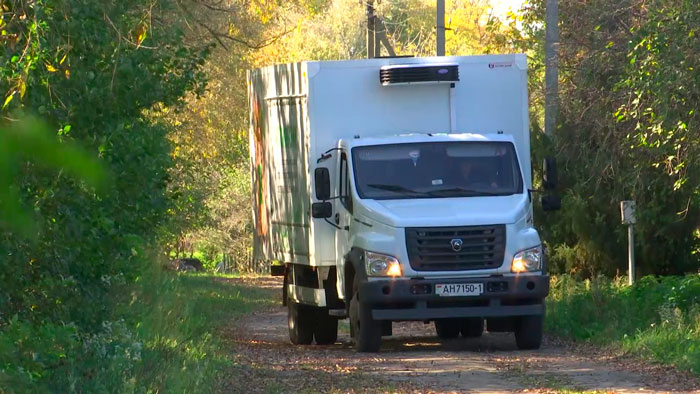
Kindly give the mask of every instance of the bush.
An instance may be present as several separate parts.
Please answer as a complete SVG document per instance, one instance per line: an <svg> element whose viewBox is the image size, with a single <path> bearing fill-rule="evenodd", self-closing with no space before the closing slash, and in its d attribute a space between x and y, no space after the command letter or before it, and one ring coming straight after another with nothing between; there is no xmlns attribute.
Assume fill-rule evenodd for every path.
<svg viewBox="0 0 700 394"><path fill-rule="evenodd" d="M76 392L95 393L118 392L212 392L223 369L231 366L230 356L215 332L238 315L275 303L268 293L259 289L245 289L215 280L209 275L177 274L162 271L158 268L146 273L138 281L120 288L123 294L113 313L121 318L114 320L105 320L91 333L81 332L77 326L51 323L33 324L14 318L0 331L0 386L10 392Z"/></svg>
<svg viewBox="0 0 700 394"><path fill-rule="evenodd" d="M662 277L646 276L632 286L628 286L622 278L611 280L601 276L588 280L578 281L568 275L553 277L551 283L551 292L547 302L546 330L555 334L601 344L615 344L660 361L700 374L700 307L700 275Z"/></svg>

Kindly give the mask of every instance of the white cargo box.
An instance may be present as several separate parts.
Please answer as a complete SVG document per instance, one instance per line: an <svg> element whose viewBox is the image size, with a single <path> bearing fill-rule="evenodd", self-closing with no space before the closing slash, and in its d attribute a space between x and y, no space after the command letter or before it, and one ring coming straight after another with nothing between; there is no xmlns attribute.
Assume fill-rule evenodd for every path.
<svg viewBox="0 0 700 394"><path fill-rule="evenodd" d="M307 62L279 65L253 70L248 73L249 95L251 108L250 139L254 226L254 259L321 266L331 266L336 264L334 229L322 219L311 219L311 203L315 202L313 173L322 154L337 147L340 139L362 138L406 134L453 133L502 134L512 135L520 159L526 188L531 188L531 176L526 61L524 54L458 57L398 58L321 62ZM439 81L421 81L421 74L429 68ZM328 166L334 179L334 166Z"/></svg>

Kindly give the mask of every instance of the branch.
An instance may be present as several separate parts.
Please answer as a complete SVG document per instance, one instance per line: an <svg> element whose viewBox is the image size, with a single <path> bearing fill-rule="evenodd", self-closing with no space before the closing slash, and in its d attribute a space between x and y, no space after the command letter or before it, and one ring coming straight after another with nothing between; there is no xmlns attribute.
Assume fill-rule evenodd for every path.
<svg viewBox="0 0 700 394"><path fill-rule="evenodd" d="M201 5L210 10L220 12L231 12L233 11L233 7L225 8L218 7L214 5L212 5L207 2L203 0L191 0L194 2ZM222 3L222 1L218 1L220 2L217 2L217 5Z"/></svg>
<svg viewBox="0 0 700 394"><path fill-rule="evenodd" d="M246 40L237 37L222 33L218 33L214 31L210 30L210 31L217 39L224 38L235 42L243 45L251 49L260 49L270 45L276 42L283 37L290 33L294 31L294 29L288 29L279 34L257 43L252 43Z"/></svg>
<svg viewBox="0 0 700 394"><path fill-rule="evenodd" d="M294 29L286 29L281 33L259 42L252 42L238 36L234 36L229 34L218 31L211 27L211 21L204 22L200 20L183 4L183 0L179 0L177 3L179 7L191 20L204 29L224 48L228 50L228 46L224 43L224 39L231 41L244 46L250 49L261 49L274 43L286 35L294 31ZM223 2L219 1L214 5L208 3L204 0L189 0L212 11L231 13L234 11L233 7L228 8L216 7Z"/></svg>
<svg viewBox="0 0 700 394"><path fill-rule="evenodd" d="M123 39L127 42L131 44L138 49L139 48L141 48L153 50L158 49L157 47L153 47L147 46L140 44L138 44L130 40L125 36L121 34L121 33L106 13L103 14L103 15L105 19L111 26L115 31L117 33L119 40Z"/></svg>

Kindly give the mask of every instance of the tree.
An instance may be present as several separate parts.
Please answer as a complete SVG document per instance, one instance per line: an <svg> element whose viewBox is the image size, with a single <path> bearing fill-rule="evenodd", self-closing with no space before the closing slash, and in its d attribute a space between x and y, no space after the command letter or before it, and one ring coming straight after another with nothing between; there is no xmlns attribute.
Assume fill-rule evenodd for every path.
<svg viewBox="0 0 700 394"><path fill-rule="evenodd" d="M66 151L68 143L81 145L112 174L113 180L100 195L85 184L55 173L34 162L23 159L16 163L10 179L24 207L31 207L39 225L31 238L25 239L12 232L3 232L0 238L0 327L9 315L34 322L72 322L86 329L96 329L109 314L113 277L134 278L150 263L144 252L156 242L158 231L166 225L169 202L166 189L171 158L166 126L143 115L157 106L178 107L187 91L203 91L205 79L201 68L209 49L208 45L188 46L183 41L183 23L177 21L176 10L167 3L134 0L106 2L84 0L3 2L3 58L0 64L0 90L4 96L3 117L4 127L11 126L23 113L36 114L46 121ZM69 171L70 159L79 159L75 156L54 161ZM94 308L82 308L91 303Z"/></svg>
<svg viewBox="0 0 700 394"><path fill-rule="evenodd" d="M600 273L613 274L625 270L625 229L619 225L619 200L637 199L638 214L637 235L637 260L643 274L666 274L697 270L700 263L697 216L700 205L697 192L700 184L693 169L698 166L698 137L692 131L697 122L696 106L698 102L697 55L698 41L692 21L697 17L697 6L691 1L672 0L607 2L602 0L584 3L566 0L560 2L561 37L560 50L560 123L553 141L546 141L542 134L534 133L535 156L556 153L562 174L563 210L555 215L540 216L555 270L590 276ZM543 52L544 1L534 1L524 9L521 32L511 30L501 41L530 52L532 62L539 71ZM537 98L543 85L540 72L531 73L532 92ZM533 130L540 129L539 123L534 123Z"/></svg>

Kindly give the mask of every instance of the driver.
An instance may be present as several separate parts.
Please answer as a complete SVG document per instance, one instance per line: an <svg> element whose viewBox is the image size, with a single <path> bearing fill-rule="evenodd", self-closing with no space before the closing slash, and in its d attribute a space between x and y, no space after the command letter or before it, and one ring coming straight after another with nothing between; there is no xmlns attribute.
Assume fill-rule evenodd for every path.
<svg viewBox="0 0 700 394"><path fill-rule="evenodd" d="M495 176L492 172L484 171L483 167L476 165L469 161L464 161L460 163L459 169L464 183L467 187L474 187L488 185L492 188L497 188L498 184Z"/></svg>

